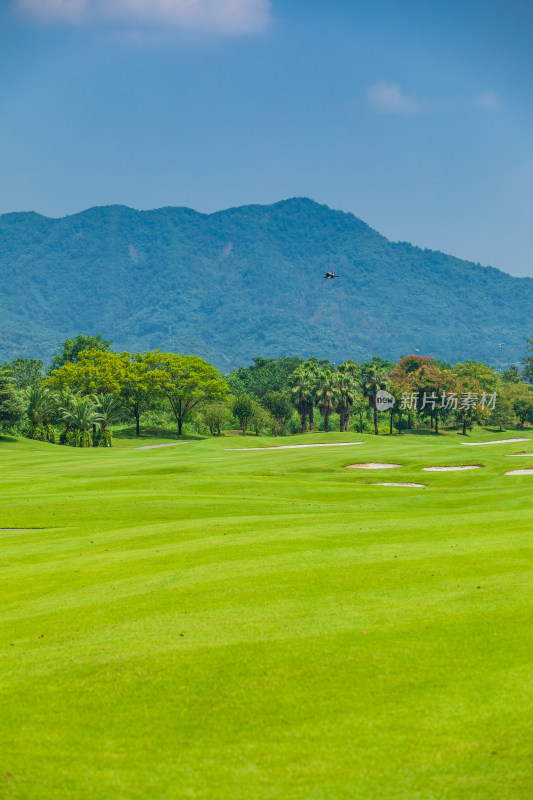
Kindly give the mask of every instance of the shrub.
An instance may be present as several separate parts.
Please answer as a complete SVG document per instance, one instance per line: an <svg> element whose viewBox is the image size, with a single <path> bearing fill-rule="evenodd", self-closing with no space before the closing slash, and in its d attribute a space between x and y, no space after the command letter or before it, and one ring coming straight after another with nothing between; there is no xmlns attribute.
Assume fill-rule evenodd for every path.
<svg viewBox="0 0 533 800"><path fill-rule="evenodd" d="M42 440L52 443L56 443L56 433L54 427L49 424L42 429L44 433L45 438Z"/></svg>
<svg viewBox="0 0 533 800"><path fill-rule="evenodd" d="M34 425L33 423L29 422L25 430L24 434L26 438L32 439L38 441L55 441L55 439L50 440L48 437L48 429L52 426ZM52 427L52 431L54 430Z"/></svg>
<svg viewBox="0 0 533 800"><path fill-rule="evenodd" d="M73 434L72 430L71 430L66 429L61 432L59 440L60 444L65 445L69 445L71 444L72 434Z"/></svg>
<svg viewBox="0 0 533 800"><path fill-rule="evenodd" d="M83 431L75 428L72 432L69 444L73 447L92 447L92 436L90 431Z"/></svg>
<svg viewBox="0 0 533 800"><path fill-rule="evenodd" d="M99 430L92 437L92 445L95 447L112 447L112 432L106 429L105 431Z"/></svg>

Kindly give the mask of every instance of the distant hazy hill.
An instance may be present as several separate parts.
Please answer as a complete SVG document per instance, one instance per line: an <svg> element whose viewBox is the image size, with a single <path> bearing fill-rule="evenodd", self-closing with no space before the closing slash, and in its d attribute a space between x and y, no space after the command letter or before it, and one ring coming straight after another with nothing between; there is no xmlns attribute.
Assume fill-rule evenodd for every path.
<svg viewBox="0 0 533 800"><path fill-rule="evenodd" d="M150 348L201 355L225 371L258 355L314 355L338 361L348 357L360 360L375 354L392 358L418 350L446 360L479 359L499 362L499 342L505 342L504 361L517 361L523 357L525 339L533 334L533 279L512 277L502 272L404 243L392 243L351 214L336 211L305 198L283 201L270 206L246 206L206 215L181 207L139 212L123 206L98 207L60 219L50 219L31 212L0 215L0 360L18 355L42 357L47 362L60 342L70 334L98 332L113 340L114 348L135 351ZM322 279L325 272L332 269L342 277L331 281Z"/></svg>

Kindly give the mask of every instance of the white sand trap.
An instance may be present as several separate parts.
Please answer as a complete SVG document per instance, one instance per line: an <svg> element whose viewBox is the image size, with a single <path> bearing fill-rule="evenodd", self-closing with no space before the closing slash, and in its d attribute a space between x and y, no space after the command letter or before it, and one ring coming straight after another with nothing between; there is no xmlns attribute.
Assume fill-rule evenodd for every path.
<svg viewBox="0 0 533 800"><path fill-rule="evenodd" d="M514 454L507 454L507 457L533 457L533 453L516 453Z"/></svg>
<svg viewBox="0 0 533 800"><path fill-rule="evenodd" d="M370 469L379 469L398 468L404 465L389 463L369 462L367 463L362 463L347 465L347 468Z"/></svg>
<svg viewBox="0 0 533 800"><path fill-rule="evenodd" d="M484 442L461 442L462 445L471 446L477 446L494 444L507 443L519 442L526 441L530 440L527 438L511 438L513 439L500 440L496 440Z"/></svg>
<svg viewBox="0 0 533 800"><path fill-rule="evenodd" d="M262 447L253 448L255 447L243 448L225 448L225 450L238 451L252 451L276 449L280 450L285 449L291 449L315 447L347 446L364 444L364 442L350 442L344 443L323 443L311 444L289 445Z"/></svg>
<svg viewBox="0 0 533 800"><path fill-rule="evenodd" d="M140 450L144 450L160 448L168 447L173 446L190 443L189 441L179 441L181 442L176 442L160 444L147 446L142 446L134 449Z"/></svg>
<svg viewBox="0 0 533 800"><path fill-rule="evenodd" d="M371 485L378 486L382 486L403 487L407 487L426 488L426 484L415 483L393 482L378 482Z"/></svg>
<svg viewBox="0 0 533 800"><path fill-rule="evenodd" d="M467 470L471 470L475 469L482 468L482 465L463 465L459 466L434 466L423 468L423 471L448 472Z"/></svg>
<svg viewBox="0 0 533 800"><path fill-rule="evenodd" d="M509 475L529 475L529 474L533 475L533 469L517 469L519 470L514 470L508 471L504 474Z"/></svg>

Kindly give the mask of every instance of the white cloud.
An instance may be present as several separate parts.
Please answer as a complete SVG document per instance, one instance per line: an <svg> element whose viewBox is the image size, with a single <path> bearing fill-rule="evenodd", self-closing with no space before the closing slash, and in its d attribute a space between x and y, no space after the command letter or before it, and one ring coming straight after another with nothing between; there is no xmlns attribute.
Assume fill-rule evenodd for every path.
<svg viewBox="0 0 533 800"><path fill-rule="evenodd" d="M411 96L404 93L399 85L390 83L386 81L379 81L368 88L367 93L368 98L371 104L378 110L385 113L398 114L414 114L420 112L422 108L419 102Z"/></svg>
<svg viewBox="0 0 533 800"><path fill-rule="evenodd" d="M482 93L475 98L475 105L481 108L492 110L498 110L501 106L501 100L499 96L496 92L490 90Z"/></svg>
<svg viewBox="0 0 533 800"><path fill-rule="evenodd" d="M78 22L83 15L88 4L86 0L18 0L17 4L19 8L45 21L60 20L70 22Z"/></svg>
<svg viewBox="0 0 533 800"><path fill-rule="evenodd" d="M270 22L271 0L14 0L20 9L47 23L63 23L80 25L102 22L115 22L138 25L167 26L226 34L244 34L263 30Z"/></svg>

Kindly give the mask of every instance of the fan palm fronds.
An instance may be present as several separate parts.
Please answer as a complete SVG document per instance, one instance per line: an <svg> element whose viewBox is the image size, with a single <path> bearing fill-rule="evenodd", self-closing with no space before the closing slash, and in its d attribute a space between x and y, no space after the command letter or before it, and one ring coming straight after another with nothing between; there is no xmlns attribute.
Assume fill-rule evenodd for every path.
<svg viewBox="0 0 533 800"><path fill-rule="evenodd" d="M378 391L386 389L389 383L388 373L386 369L377 365L369 365L363 371L361 377L361 385L363 392L369 399L369 404L373 409L375 434L378 435L378 423L376 397Z"/></svg>
<svg viewBox="0 0 533 800"><path fill-rule="evenodd" d="M123 408L119 399L116 395L109 393L94 395L94 399L97 405L97 409L100 416L100 427L102 431L106 430L107 425L119 420L123 412Z"/></svg>
<svg viewBox="0 0 533 800"><path fill-rule="evenodd" d="M70 427L83 431L87 431L92 425L101 422L101 416L96 403L90 396L82 396L76 395L68 406L60 410L61 416Z"/></svg>
<svg viewBox="0 0 533 800"><path fill-rule="evenodd" d="M26 390L26 395L28 402L28 414L31 424L36 427L42 422L45 427L48 426L51 417L56 408L56 401L54 393L46 387L38 386L40 387L31 387Z"/></svg>
<svg viewBox="0 0 533 800"><path fill-rule="evenodd" d="M326 367L318 371L314 394L315 401L320 411L324 418L324 428L327 433L329 430L329 417L334 410L338 402L339 394L336 382L336 373L330 367Z"/></svg>

